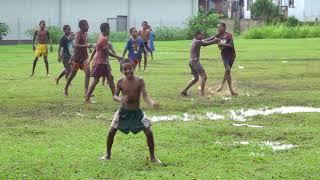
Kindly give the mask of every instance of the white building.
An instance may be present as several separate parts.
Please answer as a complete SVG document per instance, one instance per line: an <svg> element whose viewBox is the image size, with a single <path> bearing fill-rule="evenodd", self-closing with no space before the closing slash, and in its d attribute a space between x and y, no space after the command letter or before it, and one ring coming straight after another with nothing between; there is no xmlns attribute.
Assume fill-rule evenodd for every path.
<svg viewBox="0 0 320 180"><path fill-rule="evenodd" d="M6 0L0 0L0 22L5 22L10 28L10 33L4 38L8 40L29 39L25 34L26 30L37 27L40 20L45 20L49 26L50 25L62 26L69 23L74 31L78 29L78 21L82 19L88 20L90 28L88 32L99 32L99 27L101 22L109 22L112 30L126 31L128 29L133 26L138 27L143 20L147 20L153 27L163 26L184 27L186 18L196 14L198 10L198 0L89 0Z"/></svg>
<svg viewBox="0 0 320 180"><path fill-rule="evenodd" d="M273 0L274 3L280 6L287 16L293 16L295 17L301 21L315 21L316 19L320 19L320 0ZM251 14L250 10L251 6L256 0L244 0L244 17L245 19L249 19L251 18Z"/></svg>

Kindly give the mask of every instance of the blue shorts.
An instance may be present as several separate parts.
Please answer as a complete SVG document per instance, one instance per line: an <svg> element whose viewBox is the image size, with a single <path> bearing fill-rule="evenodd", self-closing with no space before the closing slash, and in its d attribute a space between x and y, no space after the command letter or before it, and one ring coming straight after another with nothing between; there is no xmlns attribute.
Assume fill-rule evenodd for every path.
<svg viewBox="0 0 320 180"><path fill-rule="evenodd" d="M224 59L223 60L224 65L225 69L226 70L230 70L231 69L234 62L234 60Z"/></svg>

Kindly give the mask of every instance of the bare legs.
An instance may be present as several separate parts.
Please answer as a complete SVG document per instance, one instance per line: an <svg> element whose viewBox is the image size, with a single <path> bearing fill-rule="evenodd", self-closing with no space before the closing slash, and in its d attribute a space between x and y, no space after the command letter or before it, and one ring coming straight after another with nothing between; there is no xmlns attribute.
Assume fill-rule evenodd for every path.
<svg viewBox="0 0 320 180"><path fill-rule="evenodd" d="M236 96L239 94L233 90L232 83L231 72L230 68L226 68L225 72L224 77L221 84L217 90L216 91L218 92L222 90L223 86L225 83L226 81L228 84L231 95Z"/></svg>
<svg viewBox="0 0 320 180"><path fill-rule="evenodd" d="M60 79L64 76L65 76L66 80L70 74L71 70L70 68L69 61L64 62L66 61L62 62L64 63L64 69L59 75L56 79L55 77L56 83L57 84L58 84Z"/></svg>
<svg viewBox="0 0 320 180"><path fill-rule="evenodd" d="M183 96L187 95L187 92L189 89L190 88L196 83L197 83L199 79L199 74L201 77L201 91L200 95L203 96L205 95L204 91L205 85L207 78L207 76L205 72L202 73L193 75L195 76L194 77L181 92L181 95L185 95Z"/></svg>
<svg viewBox="0 0 320 180"><path fill-rule="evenodd" d="M147 54L145 52L144 57L144 70L146 70L148 58L147 59ZM139 63L139 67L140 69L140 65Z"/></svg>
<svg viewBox="0 0 320 180"><path fill-rule="evenodd" d="M99 82L99 77L95 77L91 84L91 85L86 95L85 100L86 103L93 103L90 99L91 96L96 86Z"/></svg>
<svg viewBox="0 0 320 180"><path fill-rule="evenodd" d="M147 140L147 144L149 149L150 159L153 162L160 163L162 162L155 157L154 148L154 140L153 133L150 127L148 127L143 130L145 134ZM117 129L111 127L107 136L107 140L106 145L107 145L106 150L106 154L99 159L103 160L109 160L111 157L111 151L114 140L115 134L116 136Z"/></svg>
<svg viewBox="0 0 320 180"><path fill-rule="evenodd" d="M32 72L30 76L31 78L34 74L35 68L38 60L39 58L40 57L35 57L34 62L33 60ZM44 59L46 70L47 75L49 76L49 67L48 60L47 56L44 56Z"/></svg>
<svg viewBox="0 0 320 180"><path fill-rule="evenodd" d="M68 89L70 85L71 82L76 75L78 70L74 69L73 69L67 79L67 80L64 90L64 95L67 96L68 96Z"/></svg>

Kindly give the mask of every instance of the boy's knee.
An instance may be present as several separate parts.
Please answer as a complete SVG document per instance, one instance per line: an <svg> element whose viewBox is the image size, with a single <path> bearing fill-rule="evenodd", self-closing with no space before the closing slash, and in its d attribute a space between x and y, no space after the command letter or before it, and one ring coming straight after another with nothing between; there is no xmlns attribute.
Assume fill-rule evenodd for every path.
<svg viewBox="0 0 320 180"><path fill-rule="evenodd" d="M207 80L207 76L205 75L203 75L202 78L203 81L206 81Z"/></svg>
<svg viewBox="0 0 320 180"><path fill-rule="evenodd" d="M193 81L196 82L199 80L199 76L194 76Z"/></svg>
<svg viewBox="0 0 320 180"><path fill-rule="evenodd" d="M113 82L114 80L114 79L113 75L111 75L107 76L108 83L109 82Z"/></svg>
<svg viewBox="0 0 320 180"><path fill-rule="evenodd" d="M231 74L231 70L229 69L225 69L225 73L226 75L230 75Z"/></svg>
<svg viewBox="0 0 320 180"><path fill-rule="evenodd" d="M115 136L117 129L116 129L112 127L111 127L108 134L110 136Z"/></svg>
<svg viewBox="0 0 320 180"><path fill-rule="evenodd" d="M90 68L89 70L87 69L86 68L85 73L86 77L89 77L90 79Z"/></svg>
<svg viewBox="0 0 320 180"><path fill-rule="evenodd" d="M96 84L100 83L99 82L99 79L101 78L94 78Z"/></svg>
<svg viewBox="0 0 320 180"><path fill-rule="evenodd" d="M146 128L144 130L146 136L148 137L152 137L153 135L153 133L151 129L150 128L150 127Z"/></svg>

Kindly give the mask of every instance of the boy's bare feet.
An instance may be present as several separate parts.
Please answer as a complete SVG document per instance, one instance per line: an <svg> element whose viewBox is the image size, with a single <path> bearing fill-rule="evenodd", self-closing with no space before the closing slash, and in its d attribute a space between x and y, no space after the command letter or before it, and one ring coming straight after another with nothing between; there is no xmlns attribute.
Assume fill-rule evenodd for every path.
<svg viewBox="0 0 320 180"><path fill-rule="evenodd" d="M56 78L55 77L56 85L58 85L59 81L59 80L60 79Z"/></svg>
<svg viewBox="0 0 320 180"><path fill-rule="evenodd" d="M86 97L84 101L85 103L90 104L95 104L96 102L92 100L91 99Z"/></svg>
<svg viewBox="0 0 320 180"><path fill-rule="evenodd" d="M151 159L151 161L152 163L159 164L159 165L163 163L159 160L160 159L155 158Z"/></svg>
<svg viewBox="0 0 320 180"><path fill-rule="evenodd" d="M216 92L220 92L222 89L221 85L220 87L216 89Z"/></svg>
<svg viewBox="0 0 320 180"><path fill-rule="evenodd" d="M110 156L109 156L106 154L104 155L98 159L101 160L105 160L106 161L111 159Z"/></svg>
<svg viewBox="0 0 320 180"><path fill-rule="evenodd" d="M64 92L64 96L68 96L68 92L65 88Z"/></svg>
<svg viewBox="0 0 320 180"><path fill-rule="evenodd" d="M200 96L203 97L205 96L205 93L200 93Z"/></svg>
<svg viewBox="0 0 320 180"><path fill-rule="evenodd" d="M180 94L182 96L187 96L187 92L183 91L181 91Z"/></svg>
<svg viewBox="0 0 320 180"><path fill-rule="evenodd" d="M230 91L231 95L234 96L238 96L238 93L234 91Z"/></svg>

